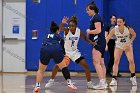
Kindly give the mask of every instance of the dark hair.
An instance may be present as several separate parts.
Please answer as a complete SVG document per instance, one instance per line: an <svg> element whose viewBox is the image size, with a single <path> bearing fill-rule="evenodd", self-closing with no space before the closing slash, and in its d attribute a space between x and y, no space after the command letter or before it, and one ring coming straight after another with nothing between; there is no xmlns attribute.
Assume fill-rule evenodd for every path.
<svg viewBox="0 0 140 93"><path fill-rule="evenodd" d="M125 18L121 16L122 17L118 17L118 19L122 19L123 21L124 22L125 22Z"/></svg>
<svg viewBox="0 0 140 93"><path fill-rule="evenodd" d="M72 16L69 20L69 24L71 22L75 23L76 27L77 25L77 17L76 16Z"/></svg>
<svg viewBox="0 0 140 93"><path fill-rule="evenodd" d="M57 31L58 29L59 31L59 28L57 24L53 21L51 22L50 31L56 33Z"/></svg>
<svg viewBox="0 0 140 93"><path fill-rule="evenodd" d="M97 6L93 0L91 3L87 4L87 6L85 6L90 8L88 9L94 10L96 14L97 12L98 14L99 10Z"/></svg>
<svg viewBox="0 0 140 93"><path fill-rule="evenodd" d="M115 16L114 14L110 16L111 19L114 15L116 18L116 14Z"/></svg>
<svg viewBox="0 0 140 93"><path fill-rule="evenodd" d="M120 16L122 17L118 17L118 19L122 19L123 21L124 22L126 23L124 25L128 28L131 28L131 26L127 24L124 17Z"/></svg>

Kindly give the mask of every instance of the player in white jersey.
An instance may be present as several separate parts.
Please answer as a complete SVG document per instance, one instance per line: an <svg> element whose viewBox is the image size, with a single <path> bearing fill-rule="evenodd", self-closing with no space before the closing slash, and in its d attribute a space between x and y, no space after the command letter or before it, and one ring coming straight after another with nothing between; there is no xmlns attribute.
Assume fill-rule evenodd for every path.
<svg viewBox="0 0 140 93"><path fill-rule="evenodd" d="M77 59L81 57L81 53L79 51L77 47L78 46L78 42L80 37L80 32L81 32L79 28L77 27L75 31L75 34L71 34L73 33L69 30L67 34L68 35L64 35L65 41L64 39L65 43L64 46L66 54L71 60L75 62Z"/></svg>
<svg viewBox="0 0 140 93"><path fill-rule="evenodd" d="M111 82L110 85L117 85L117 79L118 67L120 60L120 59L122 55L123 51L125 51L125 53L129 62L129 68L131 73L131 77L130 80L132 81L132 85L137 85L135 73L135 65L134 61L133 52L132 43L135 38L136 38L136 34L132 28L130 27L126 27L125 25L125 21L123 17L119 17L117 20L117 27L116 25L114 29L112 29L112 30L106 38L107 44L109 40L114 34L116 37L117 38L115 43L116 43L114 55L115 61L114 59L113 72L113 77ZM131 34L131 39L130 37Z"/></svg>
<svg viewBox="0 0 140 93"><path fill-rule="evenodd" d="M64 31L64 39L65 43L64 44L65 51L66 57L65 55L65 60L67 60L67 66L69 63L69 59L70 59L74 62L75 62L80 65L84 68L87 80L87 88L93 88L93 85L91 81L91 76L89 67L87 63L86 62L85 58L82 56L77 47L78 46L79 38L82 37L82 39L90 43L95 44L95 43L90 41L77 26L77 18L74 16L72 16L69 21L67 17L64 17L62 20L62 22L59 27L60 27L60 30ZM46 85L45 87L47 88L52 86L54 83L54 79L56 75L58 70L58 66L56 65L53 70L52 73L51 79L49 81ZM63 26L65 23L66 25L68 21L68 23L69 27L64 28Z"/></svg>

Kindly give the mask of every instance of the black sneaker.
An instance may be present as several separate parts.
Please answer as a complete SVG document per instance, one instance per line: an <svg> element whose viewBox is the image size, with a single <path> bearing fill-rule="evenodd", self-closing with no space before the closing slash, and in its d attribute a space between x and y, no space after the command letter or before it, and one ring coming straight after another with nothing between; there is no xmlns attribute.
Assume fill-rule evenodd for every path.
<svg viewBox="0 0 140 93"><path fill-rule="evenodd" d="M123 76L119 73L118 72L117 77L121 77Z"/></svg>

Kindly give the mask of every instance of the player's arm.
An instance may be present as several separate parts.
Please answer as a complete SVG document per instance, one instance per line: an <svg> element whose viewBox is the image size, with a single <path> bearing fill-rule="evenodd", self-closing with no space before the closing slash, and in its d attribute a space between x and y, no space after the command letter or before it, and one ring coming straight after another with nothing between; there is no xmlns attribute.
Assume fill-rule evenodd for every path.
<svg viewBox="0 0 140 93"><path fill-rule="evenodd" d="M101 22L97 22L93 24L95 24L95 28L97 29L93 30L87 29L87 33L90 34L99 34L101 31Z"/></svg>
<svg viewBox="0 0 140 93"><path fill-rule="evenodd" d="M62 20L62 22L59 26L59 31L64 31L66 33L70 30L66 27L63 26L66 24L67 24L68 18L69 17L64 17Z"/></svg>
<svg viewBox="0 0 140 93"><path fill-rule="evenodd" d="M111 29L113 30L111 31L110 32L107 36L106 39L106 43L108 43L110 39L115 33L115 29Z"/></svg>
<svg viewBox="0 0 140 93"><path fill-rule="evenodd" d="M105 38L108 36L109 32L107 31L105 31ZM108 51L108 45L106 44L105 50Z"/></svg>
<svg viewBox="0 0 140 93"><path fill-rule="evenodd" d="M86 37L82 31L80 31L80 38L81 36L83 40L94 45L98 45L97 44L96 42L93 42Z"/></svg>
<svg viewBox="0 0 140 93"><path fill-rule="evenodd" d="M105 39L109 33L110 32L105 31Z"/></svg>
<svg viewBox="0 0 140 93"><path fill-rule="evenodd" d="M133 42L136 37L136 34L134 30L135 29L129 28L129 31L132 36L131 39L131 44Z"/></svg>

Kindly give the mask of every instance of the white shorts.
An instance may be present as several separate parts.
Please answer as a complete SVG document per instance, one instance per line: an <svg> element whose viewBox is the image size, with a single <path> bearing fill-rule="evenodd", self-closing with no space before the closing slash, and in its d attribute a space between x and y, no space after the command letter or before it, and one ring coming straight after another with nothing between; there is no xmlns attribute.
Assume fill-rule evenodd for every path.
<svg viewBox="0 0 140 93"><path fill-rule="evenodd" d="M124 50L124 47L120 45L115 45L115 48L118 48Z"/></svg>
<svg viewBox="0 0 140 93"><path fill-rule="evenodd" d="M73 51L65 50L67 56L74 62L79 58L81 57L81 54L78 49Z"/></svg>
<svg viewBox="0 0 140 93"><path fill-rule="evenodd" d="M121 45L117 44L116 43L115 48L118 48L124 50L126 49L126 46L125 45ZM132 47L132 44L131 45Z"/></svg>

